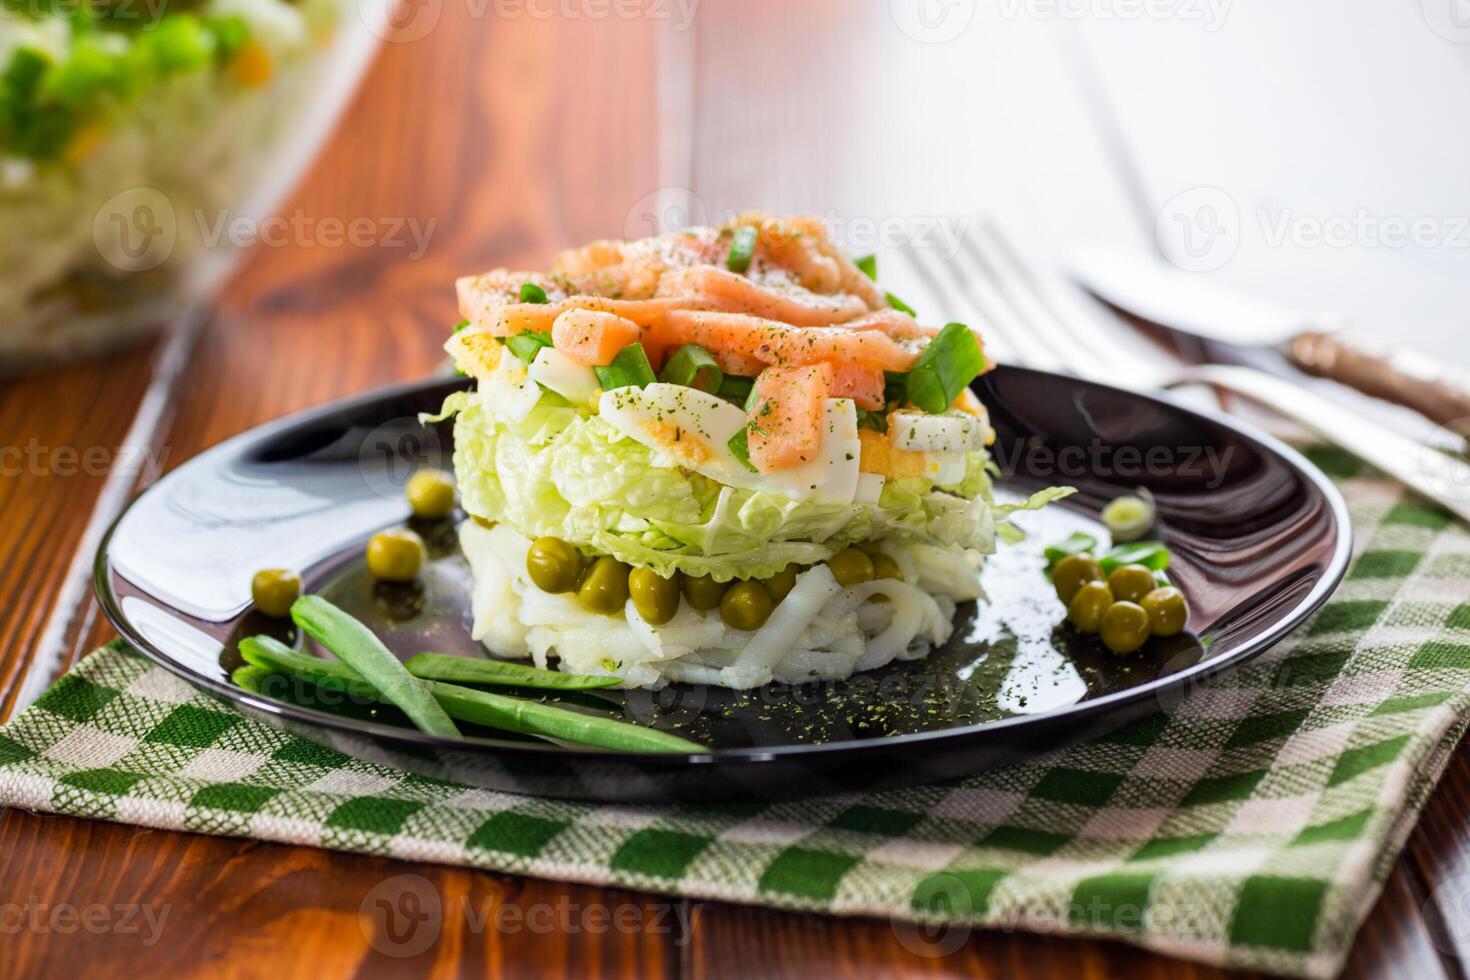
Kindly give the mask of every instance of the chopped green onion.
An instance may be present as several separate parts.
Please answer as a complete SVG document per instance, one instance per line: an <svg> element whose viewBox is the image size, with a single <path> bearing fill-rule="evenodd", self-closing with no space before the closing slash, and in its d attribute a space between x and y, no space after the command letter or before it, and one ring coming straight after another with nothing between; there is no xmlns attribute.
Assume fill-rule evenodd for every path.
<svg viewBox="0 0 1470 980"><path fill-rule="evenodd" d="M854 264L871 280L876 281L877 277L877 259L875 254L869 254L860 257L854 260Z"/></svg>
<svg viewBox="0 0 1470 980"><path fill-rule="evenodd" d="M942 329L922 352L909 371L906 386L906 401L925 412L939 414L948 410L955 400L986 367L985 358L973 333L965 324L951 323Z"/></svg>
<svg viewBox="0 0 1470 980"><path fill-rule="evenodd" d="M605 391L628 386L645 387L657 380L645 351L640 343L633 343L621 349L608 366L595 366L594 370L600 386Z"/></svg>
<svg viewBox="0 0 1470 980"><path fill-rule="evenodd" d="M677 349L665 364L658 380L711 393L718 393L724 380L724 374L708 350L698 344L685 344Z"/></svg>
<svg viewBox="0 0 1470 980"><path fill-rule="evenodd" d="M1138 564L1158 573L1164 571L1170 563L1170 554L1166 546L1157 541L1142 541L1123 545L1114 548L1099 558L1099 563L1105 574L1109 574L1117 568L1129 564Z"/></svg>
<svg viewBox="0 0 1470 980"><path fill-rule="evenodd" d="M425 682L412 676L369 628L355 618L319 596L307 595L297 599L291 608L291 616L296 625L353 669L386 700L399 708L422 730L431 734L458 737L461 733L429 691Z"/></svg>
<svg viewBox="0 0 1470 980"><path fill-rule="evenodd" d="M896 372L884 371L885 382L884 393L885 404L891 406L896 404L900 405L905 401L908 378L907 372Z"/></svg>
<svg viewBox="0 0 1470 980"><path fill-rule="evenodd" d="M543 348L553 346L553 341L551 335L544 333L532 331L525 331L510 338L506 341L506 348L519 359L528 366L534 361L536 356Z"/></svg>
<svg viewBox="0 0 1470 980"><path fill-rule="evenodd" d="M1096 553L1099 543L1096 538L1081 532L1073 532L1070 536L1058 543L1045 548L1044 553L1046 561L1046 572L1049 574L1053 566L1063 558L1082 553Z"/></svg>
<svg viewBox="0 0 1470 980"><path fill-rule="evenodd" d="M532 282L526 282L521 285L519 292L519 298L522 303L545 304L549 302L548 295L542 287Z"/></svg>
<svg viewBox="0 0 1470 980"><path fill-rule="evenodd" d="M1111 534L1115 542L1131 542L1142 538L1156 522L1156 510L1152 495L1147 489L1142 489L1138 495L1125 495L1110 501L1101 511L1101 519Z"/></svg>
<svg viewBox="0 0 1470 980"><path fill-rule="evenodd" d="M462 320L453 327L452 332L456 334L470 327L470 321L466 320Z"/></svg>
<svg viewBox="0 0 1470 980"><path fill-rule="evenodd" d="M731 375L725 375L717 392L720 397L743 404L748 400L754 387L755 378Z"/></svg>
<svg viewBox="0 0 1470 980"><path fill-rule="evenodd" d="M890 292L885 294L890 307L912 316L917 317L916 311L893 293Z"/></svg>
<svg viewBox="0 0 1470 980"><path fill-rule="evenodd" d="M620 683L618 677L579 674L545 670L522 664L428 652L418 654L407 661L404 666L412 674L420 678L474 684L553 690L587 690L614 686Z"/></svg>
<svg viewBox="0 0 1470 980"><path fill-rule="evenodd" d="M216 58L221 62L227 62L242 49L249 40L251 30L243 18L236 14L231 14L223 17L213 17L205 19L205 26L214 37Z"/></svg>
<svg viewBox="0 0 1470 980"><path fill-rule="evenodd" d="M215 52L215 37L198 18L190 14L180 14L161 20L153 29L137 33L137 42L141 50L145 52L159 73L164 75L194 71L212 63Z"/></svg>
<svg viewBox="0 0 1470 980"><path fill-rule="evenodd" d="M753 258L758 238L758 230L748 225L735 230L727 260L727 268L733 272L742 273L747 271Z"/></svg>
<svg viewBox="0 0 1470 980"><path fill-rule="evenodd" d="M18 101L28 99L35 91L50 61L46 54L29 46L16 49L9 66L0 82L7 94Z"/></svg>
<svg viewBox="0 0 1470 980"><path fill-rule="evenodd" d="M727 444L732 454L741 463L751 472L759 472L755 466L750 462L748 440L748 432L752 423L741 427L737 433L729 439Z"/></svg>

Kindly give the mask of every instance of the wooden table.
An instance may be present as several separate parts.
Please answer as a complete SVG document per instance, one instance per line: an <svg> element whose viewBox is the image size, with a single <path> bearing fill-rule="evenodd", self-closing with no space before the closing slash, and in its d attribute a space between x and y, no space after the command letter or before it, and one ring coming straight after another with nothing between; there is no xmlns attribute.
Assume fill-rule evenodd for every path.
<svg viewBox="0 0 1470 980"><path fill-rule="evenodd" d="M559 245L637 231L670 173L688 175L673 193L745 194L752 205L795 206L785 198L819 195L836 141L819 107L847 97L848 80L815 67L805 94L770 91L782 68L786 17L806 31L848 9L835 1L790 6L760 1L711 7L687 33L655 18L544 17L530 13L486 16L484 6L443 3L440 24L421 41L387 44L336 136L283 210L320 218L435 221L429 252L412 262L401 247L333 247L308 240L257 249L223 290L210 323L187 349L184 369L172 383L157 372L161 342L102 361L36 375L0 389L0 433L31 450L22 473L0 476L0 718L14 710L30 674L30 689L112 634L74 574L90 561L88 527L110 471L66 464L71 450L133 460L141 449L169 468L230 435L290 411L434 369L454 308L452 278L495 265L541 267ZM0 814L0 901L41 906L144 903L169 911L161 941L148 946L146 934L25 931L4 938L0 974L10 976L134 976L140 973L324 978L351 975L757 975L1204 976L1218 972L1110 943L978 931L951 956L927 957L906 950L888 922L799 915L336 853L11 811ZM1466 914L1434 898L1435 888L1470 869L1470 754L1458 753L1353 951L1350 976L1462 976L1464 967L1440 917ZM358 925L359 908L376 885L407 872L428 878L449 910L437 944L403 959L373 948ZM483 927L482 913L503 903L548 910L539 925L506 930ZM763 60L733 61L718 39L741 28L774 38ZM761 140L805 161L808 173L766 166ZM584 910L605 907L611 921L643 922L651 929L597 931ZM168 398L156 423L133 426L150 393ZM750 134L744 152L728 151L729 132ZM842 25L824 27L842 44Z"/></svg>

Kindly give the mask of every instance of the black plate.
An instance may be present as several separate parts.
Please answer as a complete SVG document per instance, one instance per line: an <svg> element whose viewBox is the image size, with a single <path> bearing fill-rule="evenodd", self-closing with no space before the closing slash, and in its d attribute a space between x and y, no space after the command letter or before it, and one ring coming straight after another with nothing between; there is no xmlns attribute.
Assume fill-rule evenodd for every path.
<svg viewBox="0 0 1470 980"><path fill-rule="evenodd" d="M249 610L249 581L259 566L303 568L307 590L323 593L370 622L400 656L428 649L483 656L468 635L467 572L455 549L453 521L421 527L435 556L419 587L373 586L359 560L366 537L409 516L400 487L419 465L449 465L453 431L416 421L464 381L438 380L383 390L275 422L228 441L185 464L143 494L115 524L98 552L94 581L105 612L124 637L165 668L262 721L366 759L473 785L537 795L620 801L709 801L825 794L937 781L1025 758L1069 742L1095 737L1152 712L1170 709L1192 686L1269 648L1319 607L1344 575L1351 532L1342 498L1321 473L1288 447L1226 418L1196 412L1158 398L1020 368L1000 367L976 383L999 435L992 450L1010 494L1061 482L1080 489L1066 504L1022 517L1029 541L1002 548L984 573L990 603L962 606L951 643L924 660L893 665L852 679L740 692L676 684L662 691L587 695L584 705L685 734L712 748L707 754L638 756L567 748L480 731L460 743L403 727L392 713L308 700L299 690L290 704L248 694L228 681L239 636L288 629ZM1093 517L1105 501L1143 485L1154 493L1174 561L1170 573L1192 602L1191 632L1121 659L1057 624L1063 613L1041 574L1040 546L1075 529L1097 529Z"/></svg>

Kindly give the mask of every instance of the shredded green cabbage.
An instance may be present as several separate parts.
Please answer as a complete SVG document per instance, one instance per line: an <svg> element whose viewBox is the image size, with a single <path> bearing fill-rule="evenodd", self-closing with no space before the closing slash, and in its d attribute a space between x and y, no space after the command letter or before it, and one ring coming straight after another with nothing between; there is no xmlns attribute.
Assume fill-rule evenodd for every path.
<svg viewBox="0 0 1470 980"><path fill-rule="evenodd" d="M711 575L718 580L771 576L790 563L808 564L825 560L855 542L884 538L993 552L997 530L985 452L972 453L964 479L956 486L937 489L930 480L914 477L887 481L876 505L801 502L773 493L732 488L680 468L659 464L654 453L595 416L584 415L557 398L546 396L518 423L487 411L475 393L452 394L436 420L456 415L454 460L462 505L471 516L509 524L527 537L556 536L589 550L665 574ZM1069 491L1045 491L1004 511L1037 506Z"/></svg>

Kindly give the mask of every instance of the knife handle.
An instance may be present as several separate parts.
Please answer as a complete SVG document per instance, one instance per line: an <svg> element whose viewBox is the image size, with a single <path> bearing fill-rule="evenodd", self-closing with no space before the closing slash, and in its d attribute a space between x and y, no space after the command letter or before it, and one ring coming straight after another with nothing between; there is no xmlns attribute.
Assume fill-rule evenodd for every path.
<svg viewBox="0 0 1470 980"><path fill-rule="evenodd" d="M1287 357L1297 367L1309 374L1339 382L1368 395L1409 408L1470 440L1470 380L1412 351L1381 353L1354 346L1337 334L1320 331L1306 331L1291 338L1287 345Z"/></svg>

